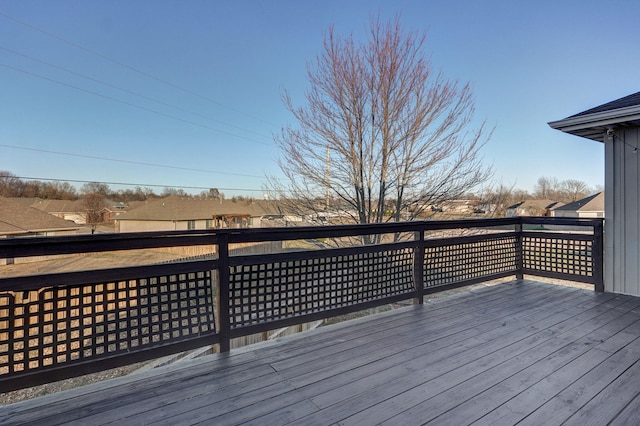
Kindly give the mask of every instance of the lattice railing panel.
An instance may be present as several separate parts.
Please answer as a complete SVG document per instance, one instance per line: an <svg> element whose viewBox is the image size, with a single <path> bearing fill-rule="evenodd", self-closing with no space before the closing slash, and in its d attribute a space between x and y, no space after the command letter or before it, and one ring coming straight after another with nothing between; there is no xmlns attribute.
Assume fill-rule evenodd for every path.
<svg viewBox="0 0 640 426"><path fill-rule="evenodd" d="M558 274L566 274L584 277L593 277L593 270L592 241L585 239L577 239L557 238L546 236L533 237L529 236L524 236L522 241L523 251L523 268L531 270L540 271Z"/></svg>
<svg viewBox="0 0 640 426"><path fill-rule="evenodd" d="M506 272L514 272L517 268L517 252L515 235L506 237L490 238L478 241L459 242L431 247L427 247L425 251L424 282L424 288L449 284Z"/></svg>
<svg viewBox="0 0 640 426"><path fill-rule="evenodd" d="M214 302L210 271L188 273L133 280L75 286L46 288L39 291L11 292L0 295L0 375L21 372L135 351L181 341L190 337L215 334Z"/></svg>
<svg viewBox="0 0 640 426"><path fill-rule="evenodd" d="M293 317L357 304L414 291L412 272L413 249L373 251L331 256L245 265L232 266L230 276L230 316L231 327L235 328Z"/></svg>

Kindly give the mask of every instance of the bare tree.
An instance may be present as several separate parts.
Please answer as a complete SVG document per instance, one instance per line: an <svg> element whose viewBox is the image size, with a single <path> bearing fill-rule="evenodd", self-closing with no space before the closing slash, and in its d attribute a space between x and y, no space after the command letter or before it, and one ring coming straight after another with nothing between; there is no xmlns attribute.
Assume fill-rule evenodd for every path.
<svg viewBox="0 0 640 426"><path fill-rule="evenodd" d="M82 198L85 209L87 214L86 219L87 224L90 226L92 235L95 231L98 224L104 222L105 197L103 194L96 192L92 193L85 193Z"/></svg>
<svg viewBox="0 0 640 426"><path fill-rule="evenodd" d="M341 38L330 28L321 53L308 68L309 90L306 94L306 107L295 107L287 92L282 97L298 125L285 127L275 139L281 151L279 164L288 181L271 180L272 188L278 192L279 198L305 212L317 212L329 209L338 210L358 223L410 220L421 216L430 206L459 197L483 182L491 175L491 168L481 164L480 151L491 135L482 122L477 129L471 129L475 108L470 86L447 80L442 74L435 71L423 52L425 36L414 32L404 32L398 19L386 24L371 20L367 42L359 43L351 37Z"/></svg>
<svg viewBox="0 0 640 426"><path fill-rule="evenodd" d="M163 190L160 195L161 198L172 196L191 197L191 195L187 193L184 189L180 188L168 187L164 187Z"/></svg>
<svg viewBox="0 0 640 426"><path fill-rule="evenodd" d="M584 182L579 180L572 179L568 179L561 182L560 187L560 192L562 195L562 201L568 202L572 202L586 197L592 192L588 185Z"/></svg>
<svg viewBox="0 0 640 426"><path fill-rule="evenodd" d="M42 198L52 199L73 200L77 199L77 192L76 188L67 182L59 182L40 182L41 190L38 196Z"/></svg>
<svg viewBox="0 0 640 426"><path fill-rule="evenodd" d="M534 187L534 196L540 199L557 200L558 198L559 186L559 182L557 178L553 177L543 177L538 178L536 185Z"/></svg>
<svg viewBox="0 0 640 426"><path fill-rule="evenodd" d="M0 196L9 197L37 197L47 199L58 199L73 200L77 199L77 193L76 188L67 182L54 181L48 182L44 182L36 180L25 181L8 171L0 171Z"/></svg>
<svg viewBox="0 0 640 426"><path fill-rule="evenodd" d="M506 216L506 211L508 207L518 202L527 200L532 196L526 191L515 188L515 184L509 186L502 183L495 183L495 184L484 189L481 193L478 207L484 211L487 216L494 217L502 217Z"/></svg>
<svg viewBox="0 0 640 426"><path fill-rule="evenodd" d="M534 187L534 194L537 198L557 201L561 201L567 203L572 202L585 197L594 192L585 182L574 179L569 179L560 181L555 177L540 177Z"/></svg>
<svg viewBox="0 0 640 426"><path fill-rule="evenodd" d="M99 194L105 197L109 197L112 192L108 184L97 182L88 182L83 185L81 189L81 194Z"/></svg>
<svg viewBox="0 0 640 426"><path fill-rule="evenodd" d="M21 180L14 174L8 171L0 170L0 196L7 197L18 197L22 196L23 188L23 184Z"/></svg>

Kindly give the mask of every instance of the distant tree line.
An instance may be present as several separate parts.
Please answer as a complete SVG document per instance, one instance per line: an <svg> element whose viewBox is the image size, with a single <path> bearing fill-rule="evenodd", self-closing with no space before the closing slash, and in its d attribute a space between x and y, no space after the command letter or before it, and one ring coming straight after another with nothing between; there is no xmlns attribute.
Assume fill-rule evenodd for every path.
<svg viewBox="0 0 640 426"><path fill-rule="evenodd" d="M158 194L151 188L137 186L133 189L112 190L106 183L92 182L84 184L79 190L68 182L29 180L25 180L8 171L0 171L0 196L66 200L82 200L90 215L89 223L100 223L100 213L105 205L105 200L127 203L134 201L142 201L174 195L192 198L225 200L225 195L215 187L195 195L187 193L183 189L166 187ZM484 212L492 216L503 216L507 207L521 201L532 199L543 199L568 203L581 199L603 190L601 186L593 188L582 181L573 179L561 180L555 177L543 177L538 179L531 192L500 183L492 185L477 193L462 195L462 198L471 199L479 206L492 206L490 211ZM231 197L231 201L252 201L254 198L239 195ZM325 200L321 197L316 200L317 205L325 206ZM385 205L393 203L393 200L386 200Z"/></svg>
<svg viewBox="0 0 640 426"><path fill-rule="evenodd" d="M560 180L555 177L546 177L544 176L539 178L533 188L533 192L530 192L500 183L487 188L480 194L474 196L478 202L487 205L493 205L495 210L492 213L497 216L503 216L507 207L521 201L532 199L540 199L565 203L570 203L594 194L603 190L602 186L592 187L582 181L574 179Z"/></svg>
<svg viewBox="0 0 640 426"><path fill-rule="evenodd" d="M554 177L540 177L534 187L534 197L542 199L546 199L568 203L584 198L595 193L604 190L601 187L591 188L583 181L572 179L563 180L561 181Z"/></svg>
<svg viewBox="0 0 640 426"><path fill-rule="evenodd" d="M89 197L93 199L108 199L112 201L126 203L134 201L144 201L156 198L162 198L173 195L194 198L215 198L224 199L224 194L214 187L195 195L188 193L180 188L165 187L160 193L156 193L152 188L137 186L132 189L125 189L113 190L108 184L96 182L90 182L83 185L79 190L69 182L53 181L25 180L8 171L0 171L0 196L7 197L32 198L66 200L83 200Z"/></svg>

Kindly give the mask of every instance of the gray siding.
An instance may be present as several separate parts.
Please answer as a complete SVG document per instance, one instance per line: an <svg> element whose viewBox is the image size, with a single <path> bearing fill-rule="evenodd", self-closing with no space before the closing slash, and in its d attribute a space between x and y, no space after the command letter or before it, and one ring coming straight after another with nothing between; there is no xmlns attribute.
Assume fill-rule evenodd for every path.
<svg viewBox="0 0 640 426"><path fill-rule="evenodd" d="M640 184L640 153L634 151L634 147L638 147L640 142L640 132L638 128L622 129L616 131L615 138L605 138L605 209L607 218L605 222L605 290L613 292L640 296L640 254L638 244L640 240Z"/></svg>

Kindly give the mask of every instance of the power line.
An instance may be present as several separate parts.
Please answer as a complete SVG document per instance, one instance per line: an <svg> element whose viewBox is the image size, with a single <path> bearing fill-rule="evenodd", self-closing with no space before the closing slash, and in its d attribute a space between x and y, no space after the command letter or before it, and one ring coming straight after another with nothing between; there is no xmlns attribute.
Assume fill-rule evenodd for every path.
<svg viewBox="0 0 640 426"><path fill-rule="evenodd" d="M63 82L9 65L0 63L0 66L51 82L70 88L87 93L135 108L149 112L178 121L204 128L220 133L228 135L266 146L271 146L271 145L254 139L238 135L189 120L184 119L149 108L131 103L132 102L125 101L106 95Z"/></svg>
<svg viewBox="0 0 640 426"><path fill-rule="evenodd" d="M151 79L183 92L199 98L206 101L258 121L274 125L260 118L236 109L227 106L200 94L181 87L175 84L142 70L133 67L94 50L88 48L59 36L55 34L1 12L0 16L38 32L56 40L96 56Z"/></svg>
<svg viewBox="0 0 640 426"><path fill-rule="evenodd" d="M5 47L0 46L0 50L25 58L71 74L105 86L111 88L154 102L158 104L162 105L206 119L208 120L244 131L249 132L264 138L268 137L262 134L235 125L218 120L203 114L186 109L140 93L105 82L72 70L31 56Z"/></svg>
<svg viewBox="0 0 640 426"><path fill-rule="evenodd" d="M264 178L263 176L235 173L224 172L184 167L174 166L161 164L141 162L129 160L118 159L96 156L91 156L87 155L40 149L16 146L12 145L0 144L0 147L23 150L59 155L63 155L82 158L93 159L116 162L139 165L167 168L180 170L202 172L207 173L241 177Z"/></svg>
<svg viewBox="0 0 640 426"><path fill-rule="evenodd" d="M188 186L165 185L155 184L127 183L121 182L96 181L94 180L78 180L68 179L50 178L34 177L14 176L12 174L11 178L27 180L44 181L60 182L83 183L95 183L109 185L127 186L148 187L170 188L181 189L191 189L208 190L212 187ZM261 192L265 191L262 189L232 188L224 188L218 187L219 190L232 191ZM7 176L0 176L0 179Z"/></svg>

